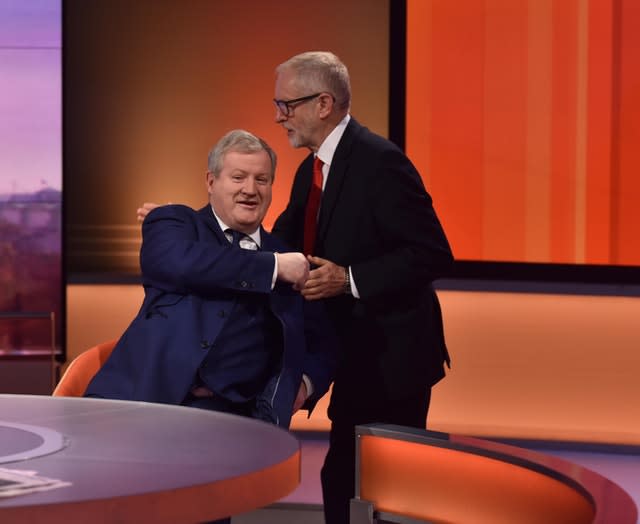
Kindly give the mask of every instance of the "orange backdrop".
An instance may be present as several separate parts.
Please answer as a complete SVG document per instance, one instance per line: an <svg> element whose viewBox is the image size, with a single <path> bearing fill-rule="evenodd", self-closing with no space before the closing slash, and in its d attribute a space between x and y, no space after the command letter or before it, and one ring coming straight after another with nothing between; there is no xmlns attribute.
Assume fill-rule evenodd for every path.
<svg viewBox="0 0 640 524"><path fill-rule="evenodd" d="M102 2L67 0L64 11L64 171L66 239L65 250L68 271L139 273L140 228L134 210L145 201L183 203L198 208L206 203L205 175L207 152L225 132L241 126L265 138L279 155L272 205L264 223L268 229L287 203L295 170L308 151L292 149L281 126L275 124L274 96L275 66L296 53L309 50L332 50L347 63L352 77L353 115L373 130L386 135L388 123L389 0L326 0L320 7L295 0L191 1L113 0Z"/></svg>
<svg viewBox="0 0 640 524"><path fill-rule="evenodd" d="M640 154L637 118L640 107L640 3L630 0L407 0L407 81L406 150L421 172L435 202L458 259L567 263L640 265L640 242L636 241L640 224L640 183Z"/></svg>

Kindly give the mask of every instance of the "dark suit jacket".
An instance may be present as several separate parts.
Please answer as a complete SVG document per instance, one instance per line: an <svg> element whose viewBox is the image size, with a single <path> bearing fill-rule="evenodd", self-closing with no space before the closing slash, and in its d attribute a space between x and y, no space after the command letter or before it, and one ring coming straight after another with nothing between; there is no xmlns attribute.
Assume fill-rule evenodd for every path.
<svg viewBox="0 0 640 524"><path fill-rule="evenodd" d="M139 313L120 339L109 359L89 385L86 396L180 404L190 389L199 367L216 341L238 296L243 293L268 294L271 310L282 324L284 344L281 366L274 373L258 400L257 418L274 421L286 428L289 424L292 408L304 371L314 383L314 394L304 406L311 409L328 388L333 374L331 351L335 346L332 330L322 310L309 306L291 286L278 282L272 292L271 287L274 265L273 251L288 251L283 244L265 231L261 231L262 246L260 251L250 251L231 247L208 205L197 212L185 206L172 205L155 208L144 221L141 265L145 298Z"/></svg>
<svg viewBox="0 0 640 524"><path fill-rule="evenodd" d="M361 300L345 295L325 300L341 339L344 356L338 370L333 396L340 381L342 390L350 388L354 398L375 396L378 389L387 398L401 398L411 395L423 395L425 390L444 376L443 362L449 360L444 338L440 306L430 283L446 273L453 259L448 242L418 172L401 150L389 141L372 133L351 118L334 154L322 200L314 254L351 268ZM300 166L295 177L288 206L275 223L272 233L297 249L301 249L306 198L311 182L313 156L309 155Z"/></svg>

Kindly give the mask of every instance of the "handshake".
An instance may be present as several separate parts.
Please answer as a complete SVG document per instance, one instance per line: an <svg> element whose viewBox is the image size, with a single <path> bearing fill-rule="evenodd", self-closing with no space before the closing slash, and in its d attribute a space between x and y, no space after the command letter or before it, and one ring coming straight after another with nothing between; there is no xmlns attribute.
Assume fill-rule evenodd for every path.
<svg viewBox="0 0 640 524"><path fill-rule="evenodd" d="M351 292L348 275L349 269L322 258L313 256L306 257L301 252L291 252L289 253L275 253L278 266L277 279L292 284L295 289L301 292L305 299L314 300L331 297ZM159 205L154 203L144 203L137 211L137 218L139 222L143 222L149 212ZM310 271L310 263L314 263L314 269Z"/></svg>
<svg viewBox="0 0 640 524"><path fill-rule="evenodd" d="M283 281L293 284L294 289L301 291L309 277L310 267L309 261L303 254L298 252L292 252L290 253L275 253L277 261L277 279Z"/></svg>

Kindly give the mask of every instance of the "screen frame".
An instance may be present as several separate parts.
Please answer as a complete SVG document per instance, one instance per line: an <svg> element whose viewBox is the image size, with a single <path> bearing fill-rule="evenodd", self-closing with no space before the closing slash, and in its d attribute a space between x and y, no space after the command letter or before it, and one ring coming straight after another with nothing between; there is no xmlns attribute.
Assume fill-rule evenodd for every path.
<svg viewBox="0 0 640 524"><path fill-rule="evenodd" d="M456 260L449 278L465 280L534 282L603 284L616 286L625 285L640 285L640 266L580 264L539 263L503 261ZM406 0L398 0L390 3L389 74L389 121L388 138L404 151L406 138L406 69L407 9ZM445 280L444 287L450 288L451 284L447 285Z"/></svg>

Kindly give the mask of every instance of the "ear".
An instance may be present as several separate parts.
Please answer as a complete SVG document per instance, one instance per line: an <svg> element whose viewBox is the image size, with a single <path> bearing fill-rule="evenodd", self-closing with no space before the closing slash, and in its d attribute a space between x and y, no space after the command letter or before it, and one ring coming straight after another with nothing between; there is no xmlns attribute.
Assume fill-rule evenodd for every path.
<svg viewBox="0 0 640 524"><path fill-rule="evenodd" d="M211 172L210 171L206 171L205 175L206 179L206 185L208 193L210 194L212 193L212 189L216 179L215 175Z"/></svg>
<svg viewBox="0 0 640 524"><path fill-rule="evenodd" d="M335 103L334 97L328 93L322 93L319 97L319 114L320 118L326 118L332 114Z"/></svg>

